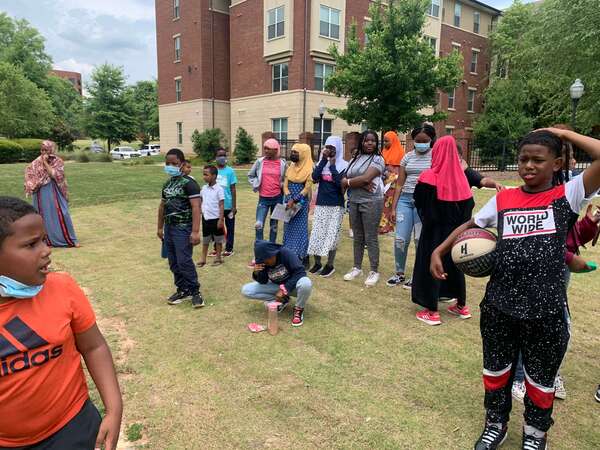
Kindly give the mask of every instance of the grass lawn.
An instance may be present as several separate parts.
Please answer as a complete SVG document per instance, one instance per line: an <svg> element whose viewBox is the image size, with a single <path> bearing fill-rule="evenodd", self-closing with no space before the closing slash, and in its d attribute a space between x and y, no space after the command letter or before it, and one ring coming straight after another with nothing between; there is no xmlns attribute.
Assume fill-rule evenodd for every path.
<svg viewBox="0 0 600 450"><path fill-rule="evenodd" d="M241 171L235 255L220 267L198 269L208 306L194 311L189 303L170 307L164 301L173 290L172 279L155 234L157 204L164 176L160 166L126 166L116 163L69 163L66 170L71 192L73 218L82 248L53 251L54 268L69 271L87 290L116 357L125 403L125 432L145 449L471 449L483 425L479 307L486 280L468 279L468 295L475 318L463 322L442 312L443 326L430 328L414 319L415 310L407 290L386 287L384 280L393 271L392 237L380 238L382 283L368 290L361 282L343 283L342 274L351 267L352 242L344 232L336 263L337 272L332 279L313 278L315 291L307 307L304 326L294 330L289 324L290 312L282 314L283 330L279 335L251 334L245 327L250 322L265 322L266 313L261 303L244 300L239 293L242 284L251 280L246 264L251 258L256 195L252 194ZM598 275L573 275L570 291L574 336L562 371L568 392L567 400L555 402L555 424L549 436L552 449L593 449L600 444L600 406L592 399L596 386L600 381ZM0 183L2 194L21 195L23 165L0 165ZM503 448L520 449L522 405L515 404L509 439ZM589 260L600 260L600 253L596 248L583 251ZM478 207L492 195L488 190L476 193Z"/></svg>

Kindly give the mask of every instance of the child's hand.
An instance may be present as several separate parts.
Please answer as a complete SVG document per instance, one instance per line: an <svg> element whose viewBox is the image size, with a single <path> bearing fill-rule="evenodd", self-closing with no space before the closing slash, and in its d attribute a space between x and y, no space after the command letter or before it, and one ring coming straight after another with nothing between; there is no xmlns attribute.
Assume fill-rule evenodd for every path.
<svg viewBox="0 0 600 450"><path fill-rule="evenodd" d="M254 272L259 272L263 270L264 270L265 267L264 264L262 264L256 263L254 266Z"/></svg>
<svg viewBox="0 0 600 450"><path fill-rule="evenodd" d="M115 450L117 446L120 431L121 419L121 415L112 414L108 413L104 418L101 423L97 437L95 447L95 449L100 449L103 443L106 450Z"/></svg>
<svg viewBox="0 0 600 450"><path fill-rule="evenodd" d="M597 209L593 212L594 205L590 204L589 204L586 211L586 215L589 219L595 223L599 223L600 221L600 209L596 208Z"/></svg>
<svg viewBox="0 0 600 450"><path fill-rule="evenodd" d="M295 203L293 199L290 199L287 203L286 209L292 209L294 205L294 203Z"/></svg>
<svg viewBox="0 0 600 450"><path fill-rule="evenodd" d="M434 251L431 256L430 271L433 277L438 280L442 280L442 281L447 279L447 275L444 271L443 263L439 254L437 251Z"/></svg>
<svg viewBox="0 0 600 450"><path fill-rule="evenodd" d="M569 134L573 132L569 130L556 128L549 127L547 128L542 128L534 131L548 131L554 134L558 137L563 140L569 140Z"/></svg>
<svg viewBox="0 0 600 450"><path fill-rule="evenodd" d="M157 237L162 241L164 238L164 230L161 228L157 230Z"/></svg>
<svg viewBox="0 0 600 450"><path fill-rule="evenodd" d="M190 236L190 241L193 246L194 244L194 246L199 244L201 240L199 232L192 232Z"/></svg>
<svg viewBox="0 0 600 450"><path fill-rule="evenodd" d="M218 221L217 226L218 229L224 229L224 221L221 217Z"/></svg>

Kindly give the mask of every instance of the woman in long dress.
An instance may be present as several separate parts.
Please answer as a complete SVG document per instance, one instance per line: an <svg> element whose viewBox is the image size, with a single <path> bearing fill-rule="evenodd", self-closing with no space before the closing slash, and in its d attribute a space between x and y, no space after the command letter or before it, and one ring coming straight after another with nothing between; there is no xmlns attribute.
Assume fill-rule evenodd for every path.
<svg viewBox="0 0 600 450"><path fill-rule="evenodd" d="M304 144L295 144L292 148L290 159L292 162L286 171L283 188L285 197L284 199L287 209L299 207L299 211L284 226L284 231L283 246L294 251L306 267L308 266L308 260L307 253L309 240L308 233L308 215L312 181L313 162L310 145Z"/></svg>
<svg viewBox="0 0 600 450"><path fill-rule="evenodd" d="M395 131L389 131L384 134L382 155L385 161L385 172L384 183L386 191L384 197L384 204L383 211L379 227L379 234L386 234L394 231L395 226L394 207L394 198L397 181L399 174L401 161L406 153Z"/></svg>
<svg viewBox="0 0 600 450"><path fill-rule="evenodd" d="M33 205L43 218L47 236L47 245L54 247L79 247L68 208L68 193L63 160L55 154L55 143L46 139L41 145L41 155L28 165L25 171L25 192L27 196L32 196Z"/></svg>

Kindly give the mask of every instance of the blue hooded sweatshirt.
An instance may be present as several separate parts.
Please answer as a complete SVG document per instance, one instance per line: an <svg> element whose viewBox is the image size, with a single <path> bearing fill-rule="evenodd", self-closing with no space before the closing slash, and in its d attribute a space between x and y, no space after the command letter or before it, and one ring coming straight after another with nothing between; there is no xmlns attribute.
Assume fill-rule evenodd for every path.
<svg viewBox="0 0 600 450"><path fill-rule="evenodd" d="M262 240L255 241L255 260L257 264L263 264L265 260L276 255L276 261L274 266L265 267L261 272L253 272L253 279L261 284L266 284L270 281L275 284L279 285L283 284L288 292L292 292L296 287L297 282L303 277L307 276L305 268L295 252L286 248L281 245Z"/></svg>

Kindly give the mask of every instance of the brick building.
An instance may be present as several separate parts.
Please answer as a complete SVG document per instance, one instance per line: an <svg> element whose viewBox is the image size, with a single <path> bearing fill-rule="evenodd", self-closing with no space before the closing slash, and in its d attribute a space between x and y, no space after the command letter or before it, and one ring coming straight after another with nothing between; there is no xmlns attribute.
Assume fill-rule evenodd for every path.
<svg viewBox="0 0 600 450"><path fill-rule="evenodd" d="M59 70L51 70L51 74L52 74L58 77L66 80L70 82L79 93L82 96L82 80L81 73L69 71Z"/></svg>
<svg viewBox="0 0 600 450"><path fill-rule="evenodd" d="M221 128L233 143L237 127L243 127L259 142L263 131L271 130L280 138L296 139L304 131L328 134L338 134L359 129L325 112L322 131L318 108L322 101L328 108L342 107L345 100L327 92L325 78L335 68L327 49L332 44L344 49L346 34L353 22L358 24L359 39L364 42L364 26L368 24L369 0L217 0L156 0L156 9L160 131L162 148L179 147L191 153L190 137L194 129ZM437 108L448 111L450 116L445 122L437 124L440 132L451 132L461 137L468 135L473 116L481 110L481 94L486 86L489 69L488 33L500 12L476 0L432 0L424 32L437 54L446 54L455 47L463 53L465 64L465 79L453 93L442 93Z"/></svg>

